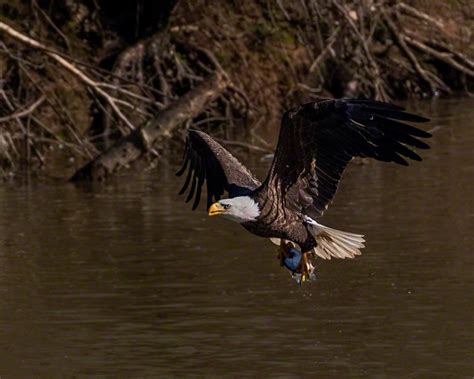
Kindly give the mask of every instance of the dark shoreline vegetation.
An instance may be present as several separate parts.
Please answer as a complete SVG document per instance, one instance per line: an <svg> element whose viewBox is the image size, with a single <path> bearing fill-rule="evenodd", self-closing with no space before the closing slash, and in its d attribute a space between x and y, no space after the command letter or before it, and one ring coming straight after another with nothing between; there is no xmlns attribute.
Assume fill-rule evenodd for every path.
<svg viewBox="0 0 474 379"><path fill-rule="evenodd" d="M12 1L0 0L0 74L2 86L0 92L0 176L8 181L27 172L33 176L71 178L75 180L101 180L138 161L149 162L159 158L174 139L182 141L185 128L192 127L210 131L223 142L262 152L271 151L271 143L261 138L258 131L262 126L277 124L283 110L300 103L326 97L357 97L391 101L404 98L420 98L468 93L474 89L474 3L462 0L368 1L319 0L289 1L193 1L185 0L116 2L109 0L66 0L62 2L51 0Z"/></svg>

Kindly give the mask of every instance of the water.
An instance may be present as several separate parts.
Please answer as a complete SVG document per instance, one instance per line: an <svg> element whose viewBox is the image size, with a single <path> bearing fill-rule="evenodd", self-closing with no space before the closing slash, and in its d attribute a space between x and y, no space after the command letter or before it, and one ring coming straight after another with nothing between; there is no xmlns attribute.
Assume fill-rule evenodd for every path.
<svg viewBox="0 0 474 379"><path fill-rule="evenodd" d="M203 210L192 213L176 194L181 182L172 175L180 159L172 158L157 169L110 183L106 188L86 190L68 185L35 184L23 187L0 188L0 377L118 376L123 377L368 377L472 377L474 370L474 232L473 180L474 176L474 99L459 99L417 104L411 108L435 119L427 128L435 128L432 149L421 153L426 159L407 168L373 162L363 165L350 165L337 197L322 223L341 229L366 235L368 243L361 256L354 260L319 261L317 281L299 288L277 261L275 247L268 241L251 235L239 226L218 218L208 218ZM252 168L263 175L268 164L251 158Z"/></svg>

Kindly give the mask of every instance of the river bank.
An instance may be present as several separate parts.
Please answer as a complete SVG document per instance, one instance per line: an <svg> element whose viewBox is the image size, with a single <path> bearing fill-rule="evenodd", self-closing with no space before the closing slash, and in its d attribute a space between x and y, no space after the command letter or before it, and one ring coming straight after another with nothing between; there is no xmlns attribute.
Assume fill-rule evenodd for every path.
<svg viewBox="0 0 474 379"><path fill-rule="evenodd" d="M472 90L474 74L473 45L474 6L460 1L375 2L371 1L268 1L218 2L165 1L159 3L143 0L120 6L111 1L88 2L79 0L68 0L61 7L50 1L0 1L2 32L0 63L2 86L0 101L0 121L3 127L0 136L0 164L2 177L10 178L26 170L34 175L69 178L87 164L96 161L115 144L129 138L132 130L138 129L133 145L140 147L129 154L132 159L116 159L100 171L100 179L145 156L151 160L161 157L171 135L181 139L183 127L191 126L211 131L224 141L244 140L257 149L271 149L272 142L260 137L259 129L267 125L278 124L282 111L296 104L326 97L365 97L389 101L414 97L450 96ZM175 109L179 101L188 111L184 119L172 119L166 132L160 131L163 110ZM199 88L211 89L213 95L202 98ZM195 97L182 98L194 90ZM189 107L197 98L199 107ZM215 72L221 80L212 82ZM142 129L151 131L143 136Z"/></svg>

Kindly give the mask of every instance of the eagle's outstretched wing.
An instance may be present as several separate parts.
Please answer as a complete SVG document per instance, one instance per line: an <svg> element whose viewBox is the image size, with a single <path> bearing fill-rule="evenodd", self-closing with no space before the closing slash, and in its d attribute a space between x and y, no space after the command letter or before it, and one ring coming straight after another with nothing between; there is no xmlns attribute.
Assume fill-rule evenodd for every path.
<svg viewBox="0 0 474 379"><path fill-rule="evenodd" d="M287 112L283 116L279 139L273 162L269 174L260 191L267 191L268 196L277 197L274 201L279 202L284 206L297 210L313 218L321 216L334 196L344 169L353 157L369 157L382 161L393 162L403 165L408 165L406 158L420 161L421 157L407 147L414 147L427 150L428 145L419 139L430 137L429 133L400 121L416 123L430 121L425 118L405 112L403 108L388 103L366 100L324 100L319 102L305 104L298 108Z"/></svg>
<svg viewBox="0 0 474 379"><path fill-rule="evenodd" d="M194 200L192 210L196 209L200 201L202 187L205 180L207 183L207 209L214 202L219 200L226 190L230 197L246 194L258 187L260 183L243 164L242 164L226 149L204 132L193 130L189 130L183 161L183 165L176 175L181 176L188 169L187 177L183 186L179 193L183 195L191 182L191 186L185 202L189 202L194 196Z"/></svg>

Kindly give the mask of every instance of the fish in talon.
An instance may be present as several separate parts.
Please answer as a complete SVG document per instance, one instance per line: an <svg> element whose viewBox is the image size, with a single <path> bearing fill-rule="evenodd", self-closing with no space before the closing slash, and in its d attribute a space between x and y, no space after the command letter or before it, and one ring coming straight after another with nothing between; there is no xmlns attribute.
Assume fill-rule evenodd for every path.
<svg viewBox="0 0 474 379"><path fill-rule="evenodd" d="M287 254L283 260L283 264L286 268L292 272L298 271L297 270L300 265L302 258L302 252L297 249L293 248L289 248L286 252L286 254Z"/></svg>

